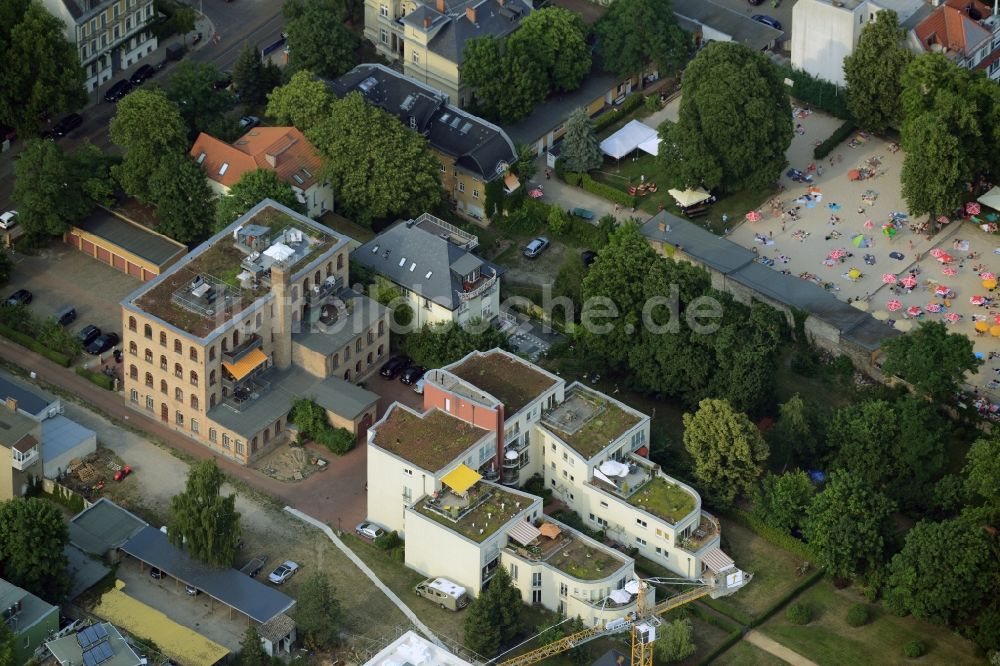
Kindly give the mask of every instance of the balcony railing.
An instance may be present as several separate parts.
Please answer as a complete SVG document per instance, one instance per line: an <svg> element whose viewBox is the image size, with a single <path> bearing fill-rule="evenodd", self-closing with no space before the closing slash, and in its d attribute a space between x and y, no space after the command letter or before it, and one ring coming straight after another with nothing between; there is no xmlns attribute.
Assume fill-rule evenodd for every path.
<svg viewBox="0 0 1000 666"><path fill-rule="evenodd" d="M338 275L335 280L329 281L325 280L318 285L312 286L305 294L307 305L313 307L324 304L330 296L339 292L343 285L341 279Z"/></svg>
<svg viewBox="0 0 1000 666"><path fill-rule="evenodd" d="M39 456L37 447L32 447L28 452L21 452L14 449L11 450L12 456L11 466L18 471L23 471L32 465L38 460Z"/></svg>
<svg viewBox="0 0 1000 666"><path fill-rule="evenodd" d="M678 535L677 540L677 545L682 549L693 554L697 553L708 544L719 538L721 531L721 527L717 518L706 512L702 511L700 517L699 524L689 534L684 536Z"/></svg>
<svg viewBox="0 0 1000 666"><path fill-rule="evenodd" d="M244 357L254 349L262 346L262 338L256 334L249 334L243 342L231 350L222 352L222 358L223 362L232 364L236 363Z"/></svg>
<svg viewBox="0 0 1000 666"><path fill-rule="evenodd" d="M459 301L464 303L473 299L481 295L491 288L497 281L498 276L495 270L493 271L493 275L488 278L480 280L480 284L471 289L466 291L462 291L458 293Z"/></svg>
<svg viewBox="0 0 1000 666"><path fill-rule="evenodd" d="M270 382L258 375L241 381L238 386L233 389L232 393L223 399L223 404L228 406L237 411L242 411L262 396L267 393L270 388ZM224 387L227 380L223 380Z"/></svg>

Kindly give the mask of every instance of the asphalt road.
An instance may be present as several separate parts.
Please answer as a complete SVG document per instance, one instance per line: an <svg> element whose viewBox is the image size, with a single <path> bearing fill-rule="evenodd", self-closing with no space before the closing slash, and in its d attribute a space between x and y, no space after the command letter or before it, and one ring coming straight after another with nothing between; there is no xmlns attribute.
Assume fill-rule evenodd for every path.
<svg viewBox="0 0 1000 666"><path fill-rule="evenodd" d="M284 24L281 0L203 0L200 7L206 17L198 21L195 32L202 31L204 41L185 56L195 61L212 63L221 70L230 70L244 44L248 42L261 47L278 40ZM71 151L87 139L106 152L114 152L118 149L110 141L108 125L115 112L115 105L103 102L104 92L115 82L126 77L143 64L159 64L165 57L165 44L161 44L158 50L128 70L121 72L91 95L88 105L81 111L85 123L68 137L59 140L65 150ZM0 211L13 208L10 198L13 187L13 166L16 156L24 146L19 139L9 151L0 155ZM176 63L169 63L165 69L157 73L154 82L168 77ZM219 37L217 41L210 39L213 28ZM190 46L192 35L186 39ZM168 43L180 40L172 38Z"/></svg>

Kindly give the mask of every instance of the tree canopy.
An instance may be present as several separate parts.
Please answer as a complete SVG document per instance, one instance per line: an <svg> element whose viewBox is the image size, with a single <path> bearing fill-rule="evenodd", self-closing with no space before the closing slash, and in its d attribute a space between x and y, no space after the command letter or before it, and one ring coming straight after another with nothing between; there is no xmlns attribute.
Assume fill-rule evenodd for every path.
<svg viewBox="0 0 1000 666"><path fill-rule="evenodd" d="M338 196L338 208L363 225L371 226L375 221L399 217L413 218L431 209L441 201L442 193L439 175L440 164L427 148L427 139L403 125L394 117L365 101L360 93L354 92L343 98L332 102L330 113L316 126L307 132L307 136L324 159L323 174L331 183Z"/></svg>
<svg viewBox="0 0 1000 666"><path fill-rule="evenodd" d="M85 75L75 46L66 39L64 22L47 11L41 2L26 2L16 0L3 3L2 16L4 24L0 31L0 50L4 55L4 65L0 70L0 124L13 126L20 136L27 138L38 135L38 119L46 112L54 119L67 112L81 108L86 102Z"/></svg>
<svg viewBox="0 0 1000 666"><path fill-rule="evenodd" d="M964 379L965 373L975 371L981 363L974 355L972 340L962 333L950 333L944 322L922 322L917 329L905 335L883 341L882 348L885 355L884 371L907 380L923 393L939 401L947 400Z"/></svg>
<svg viewBox="0 0 1000 666"><path fill-rule="evenodd" d="M60 145L54 141L33 139L26 142L25 146L14 166L15 175L12 199L18 206L18 221L27 236L38 238L61 235L73 223L83 218L93 208L93 202L83 192L83 173L76 169L72 158L64 153Z"/></svg>
<svg viewBox="0 0 1000 666"><path fill-rule="evenodd" d="M465 326L452 322L444 322L428 325L408 335L404 340L403 349L415 362L428 368L441 367L458 360L474 350L485 351L498 347L510 352L511 348L506 335L497 329L479 320L472 320Z"/></svg>
<svg viewBox="0 0 1000 666"><path fill-rule="evenodd" d="M294 73L288 83L273 90L268 94L267 115L274 117L277 124L291 124L303 132L307 132L319 124L331 114L335 99L328 89L325 83L308 71L299 71Z"/></svg>
<svg viewBox="0 0 1000 666"><path fill-rule="evenodd" d="M184 491L175 495L171 501L171 518L168 533L169 540L175 547L187 549L191 555L211 565L222 567L232 567L235 558L240 534L240 515L235 509L235 494L223 497L221 491L225 478L213 458L201 461L190 468Z"/></svg>
<svg viewBox="0 0 1000 666"><path fill-rule="evenodd" d="M815 493L815 489L808 475L804 471L796 470L778 475L768 474L762 480L753 503L753 513L766 523L787 534L794 528L800 526Z"/></svg>
<svg viewBox="0 0 1000 666"><path fill-rule="evenodd" d="M465 645L480 655L488 658L496 656L500 651L501 646L509 644L522 628L521 618L523 607L520 590L512 583L510 576L505 567L498 567L495 574L488 587L469 605L464 623L464 639Z"/></svg>
<svg viewBox="0 0 1000 666"><path fill-rule="evenodd" d="M358 37L345 26L343 8L329 0L299 0L285 10L287 42L290 64L296 70L309 70L322 77L338 77L353 67L356 62L354 52L358 45Z"/></svg>
<svg viewBox="0 0 1000 666"><path fill-rule="evenodd" d="M187 130L177 105L169 99L163 91L155 88L146 88L131 93L119 102L110 124L110 134L112 141L126 153L121 163L112 168L112 172L126 193L151 203L150 181L164 155L186 153L188 145Z"/></svg>
<svg viewBox="0 0 1000 666"><path fill-rule="evenodd" d="M303 213L305 207L299 202L290 185L280 179L275 171L268 169L256 169L244 173L236 183L230 188L228 193L217 200L215 215L215 230L220 230L229 225L265 198L270 198L281 204Z"/></svg>
<svg viewBox="0 0 1000 666"><path fill-rule="evenodd" d="M237 653L235 663L239 666L270 666L272 659L264 650L260 635L255 626L251 624L244 633L244 636L240 643L240 649Z"/></svg>
<svg viewBox="0 0 1000 666"><path fill-rule="evenodd" d="M686 68L683 78L684 93L677 123L665 122L660 129L661 143L658 158L669 174L673 185L684 187L702 187L727 191L766 188L779 179L787 162L785 153L794 135L790 104L782 77L774 64L764 55L736 42L712 42L702 49Z"/></svg>
<svg viewBox="0 0 1000 666"><path fill-rule="evenodd" d="M185 244L202 240L212 231L211 220L214 213L213 194L207 182L204 170L188 154L165 154L151 177L149 184L150 197L156 203L157 231Z"/></svg>
<svg viewBox="0 0 1000 666"><path fill-rule="evenodd" d="M594 26L598 37L597 50L604 68L624 77L643 72L649 62L654 62L662 75L672 73L682 66L691 51L692 43L691 37L679 25L670 0L615 0Z"/></svg>
<svg viewBox="0 0 1000 666"><path fill-rule="evenodd" d="M1000 516L1000 439L994 438L980 438L972 444L967 454L964 472L966 476L965 481L966 492L982 505L982 512L989 521L996 521Z"/></svg>
<svg viewBox="0 0 1000 666"><path fill-rule="evenodd" d="M167 98L176 104L182 118L188 129L188 138L192 140L202 131L207 131L226 111L232 107L235 100L231 92L215 90L215 84L223 76L215 65L184 59L176 67L167 80L165 89Z"/></svg>
<svg viewBox="0 0 1000 666"><path fill-rule="evenodd" d="M60 603L71 588L71 579L67 572L68 560L64 551L69 542L68 528L58 507L50 502L35 498L16 498L0 504L0 534L5 535L0 541L0 577L52 603Z"/></svg>
<svg viewBox="0 0 1000 666"><path fill-rule="evenodd" d="M335 597L336 591L325 572L316 571L305 581L298 595L295 617L297 627L307 646L313 649L322 649L330 646L336 641L342 617L342 611L339 600Z"/></svg>
<svg viewBox="0 0 1000 666"><path fill-rule="evenodd" d="M15 660L14 651L16 644L16 636L8 627L6 623L0 623L0 664L13 664Z"/></svg>
<svg viewBox="0 0 1000 666"><path fill-rule="evenodd" d="M586 172L599 168L603 163L603 155L592 122L583 108L577 108L569 116L566 122L565 129L560 157L563 161L566 170L572 172Z"/></svg>
<svg viewBox="0 0 1000 666"><path fill-rule="evenodd" d="M656 640L653 647L656 663L672 663L684 661L696 651L697 647L693 639L693 627L690 619L683 617L663 624L657 632Z"/></svg>
<svg viewBox="0 0 1000 666"><path fill-rule="evenodd" d="M281 72L279 68L269 61L264 63L259 49L248 42L244 46L233 65L233 83L240 96L240 102L251 105L265 104L268 95L281 81Z"/></svg>
<svg viewBox="0 0 1000 666"><path fill-rule="evenodd" d="M881 133L890 127L899 127L904 113L900 104L902 73L912 59L912 53L905 45L906 33L899 25L897 13L889 9L877 13L874 21L868 23L862 30L860 38L852 53L844 58L843 66L847 89L847 103L851 114L859 126L874 133Z"/></svg>

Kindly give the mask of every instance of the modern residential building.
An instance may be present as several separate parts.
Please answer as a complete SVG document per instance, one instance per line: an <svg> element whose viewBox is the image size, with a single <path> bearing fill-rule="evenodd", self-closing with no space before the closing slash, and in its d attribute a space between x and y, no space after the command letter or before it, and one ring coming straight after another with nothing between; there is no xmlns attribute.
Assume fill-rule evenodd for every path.
<svg viewBox="0 0 1000 666"><path fill-rule="evenodd" d="M377 396L350 383L364 378L389 351L388 309L346 287L349 253L357 242L268 199L187 254L181 261L122 300L126 403L147 413L227 457L245 464L272 447L289 425L290 404L301 395L314 398L335 424L362 433L374 419Z"/></svg>
<svg viewBox="0 0 1000 666"><path fill-rule="evenodd" d="M314 148L301 131L293 127L255 127L231 144L226 143L204 132L200 133L190 151L190 155L204 168L210 186L217 195L224 195L248 172L258 169L270 170L291 187L299 202L305 206L309 217L317 218L327 211L333 209L334 195L331 184L320 177L321 161Z"/></svg>
<svg viewBox="0 0 1000 666"><path fill-rule="evenodd" d="M44 643L46 639L59 629L59 607L48 603L31 593L0 578L0 612L7 629L14 634L12 666L20 666L32 658L36 649Z"/></svg>
<svg viewBox="0 0 1000 666"><path fill-rule="evenodd" d="M473 666L472 662L467 661L446 650L440 646L424 638L412 630L408 630L366 662L362 666L397 666L401 664L410 664L414 666Z"/></svg>
<svg viewBox="0 0 1000 666"><path fill-rule="evenodd" d="M844 86L843 59L852 53L865 26L874 20L877 13L883 9L896 11L900 24L909 31L929 14L934 7L924 0L798 0L793 7L791 37L791 61L793 68L802 70L816 77Z"/></svg>
<svg viewBox="0 0 1000 666"><path fill-rule="evenodd" d="M476 596L501 565L509 570L525 601L582 618L588 625L615 619L634 609L639 594L651 594L636 582L633 559L543 514L541 498L518 489L535 476L593 530L685 578L712 581L718 594L728 594L744 584L746 579L720 547L720 522L702 509L698 493L648 460L649 417L579 383L567 384L564 380L506 351L473 352L458 362L425 374L423 413L396 404L368 431L368 517L405 536L405 563L427 576L446 575Z"/></svg>
<svg viewBox="0 0 1000 666"><path fill-rule="evenodd" d="M39 480L43 477L42 428L40 423L17 412L17 400L8 399L0 407L0 501L8 500L25 494L33 480Z"/></svg>
<svg viewBox="0 0 1000 666"><path fill-rule="evenodd" d="M489 321L498 315L500 302L500 279L503 269L478 257L473 251L478 245L478 238L426 213L415 220L400 221L354 251L351 256L352 261L373 271L393 283L406 298L414 313L414 325L418 328L428 324L450 321L463 324L473 319Z"/></svg>
<svg viewBox="0 0 1000 666"><path fill-rule="evenodd" d="M909 43L916 53L941 53L962 68L983 70L990 79L1000 82L1000 19L997 15L998 6L995 0L993 9L978 0L945 0L909 32Z"/></svg>
<svg viewBox="0 0 1000 666"><path fill-rule="evenodd" d="M361 93L368 102L395 116L405 125L427 138L429 147L440 162L440 174L443 187L459 212L477 220L485 219L489 214L484 210L486 183L503 177L506 191L512 191L518 187L517 179L506 171L518 159L514 143L502 129L449 103L449 96L423 83L379 64L362 64L329 84L332 90L339 98L356 91Z"/></svg>
<svg viewBox="0 0 1000 666"><path fill-rule="evenodd" d="M113 624L105 622L90 625L72 634L47 642L46 646L60 666L89 666L89 664L101 664L105 666L139 666L147 663L146 657L140 657Z"/></svg>
<svg viewBox="0 0 1000 666"><path fill-rule="evenodd" d="M532 11L533 3L527 0L365 0L365 37L375 45L376 51L390 62L399 62L404 74L445 93L457 106L464 107L472 101L471 91L461 78L465 44L469 40L491 36L502 39L517 29L522 19Z"/></svg>
<svg viewBox="0 0 1000 666"><path fill-rule="evenodd" d="M64 23L67 40L76 45L81 65L85 69L87 90L93 90L112 79L116 73L129 67L156 50L158 42L151 28L157 17L153 0L43 0L45 7Z"/></svg>
<svg viewBox="0 0 1000 666"><path fill-rule="evenodd" d="M749 15L723 6L709 0L674 0L673 5L674 12L681 27L694 36L695 46L702 46L714 41L727 42L731 41L743 44L753 50L760 51L775 47L784 33L772 27L751 19Z"/></svg>

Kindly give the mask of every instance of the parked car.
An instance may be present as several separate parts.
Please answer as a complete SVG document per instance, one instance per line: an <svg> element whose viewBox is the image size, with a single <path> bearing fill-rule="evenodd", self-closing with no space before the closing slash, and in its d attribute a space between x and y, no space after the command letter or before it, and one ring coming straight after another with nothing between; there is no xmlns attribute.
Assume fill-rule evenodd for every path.
<svg viewBox="0 0 1000 666"><path fill-rule="evenodd" d="M426 372L426 369L421 366L413 365L404 370L400 375L400 381L404 384L411 385L422 378Z"/></svg>
<svg viewBox="0 0 1000 666"><path fill-rule="evenodd" d="M115 333L105 333L94 339L86 348L86 353L93 355L99 355L111 349L119 343L119 336Z"/></svg>
<svg viewBox="0 0 1000 666"><path fill-rule="evenodd" d="M415 587L416 595L427 599L445 609L457 611L469 605L469 599L466 588L444 578L434 578L423 581Z"/></svg>
<svg viewBox="0 0 1000 666"><path fill-rule="evenodd" d="M546 237L538 237L529 242L527 246L523 250L523 255L527 258L536 258L549 246L550 242Z"/></svg>
<svg viewBox="0 0 1000 666"><path fill-rule="evenodd" d="M765 15L754 15L750 17L756 21L780 31L782 27L781 23L772 17Z"/></svg>
<svg viewBox="0 0 1000 666"><path fill-rule="evenodd" d="M87 325L77 335L78 339L85 348L97 338L102 335L102 331L97 326L91 325Z"/></svg>
<svg viewBox="0 0 1000 666"><path fill-rule="evenodd" d="M119 101L130 92L132 91L133 87L129 81L123 79L114 84L105 94L104 98L107 103L115 103Z"/></svg>
<svg viewBox="0 0 1000 666"><path fill-rule="evenodd" d="M156 70L152 65L144 64L132 74L129 80L132 86L138 86L155 75Z"/></svg>
<svg viewBox="0 0 1000 666"><path fill-rule="evenodd" d="M56 313L55 318L58 323L63 326L67 326L73 323L77 317L77 313L74 307L68 305L63 307Z"/></svg>
<svg viewBox="0 0 1000 666"><path fill-rule="evenodd" d="M386 530L374 523L368 522L367 521L358 524L355 531L358 535L369 539L374 540L386 534Z"/></svg>
<svg viewBox="0 0 1000 666"><path fill-rule="evenodd" d="M259 124L260 120L258 117L249 115L241 118L239 122L241 129L247 130L251 129Z"/></svg>
<svg viewBox="0 0 1000 666"><path fill-rule="evenodd" d="M570 214L581 218L587 220L592 220L596 215L588 209L579 207L569 210Z"/></svg>
<svg viewBox="0 0 1000 666"><path fill-rule="evenodd" d="M414 392L420 395L424 394L424 389L426 381L422 376L412 387Z"/></svg>
<svg viewBox="0 0 1000 666"><path fill-rule="evenodd" d="M385 378L390 379L394 379L407 368L412 364L412 360L408 356L400 355L390 359L380 368L380 375Z"/></svg>
<svg viewBox="0 0 1000 666"><path fill-rule="evenodd" d="M65 136L82 125L84 119L80 114L72 113L60 119L51 129L50 132L53 137L59 138Z"/></svg>
<svg viewBox="0 0 1000 666"><path fill-rule="evenodd" d="M10 296L7 301L7 305L26 305L31 303L33 299L33 295L28 289L19 289Z"/></svg>
<svg viewBox="0 0 1000 666"><path fill-rule="evenodd" d="M758 6L762 4L764 0L748 0L748 3L753 6Z"/></svg>
<svg viewBox="0 0 1000 666"><path fill-rule="evenodd" d="M7 230L13 228L17 223L16 218L18 214L16 210L10 210L0 214L0 228Z"/></svg>
<svg viewBox="0 0 1000 666"><path fill-rule="evenodd" d="M595 262L598 255L597 251L589 250L584 250L581 254L581 260L585 266L590 266Z"/></svg>
<svg viewBox="0 0 1000 666"><path fill-rule="evenodd" d="M197 596L201 592L193 586L189 585L185 585L185 591L187 595L192 596Z"/></svg>
<svg viewBox="0 0 1000 666"><path fill-rule="evenodd" d="M270 573L268 577L270 582L278 585L282 584L292 576L300 567L298 564L291 560L287 560L280 565Z"/></svg>
<svg viewBox="0 0 1000 666"><path fill-rule="evenodd" d="M151 578L156 579L162 579L162 571L154 567L150 569L150 574Z"/></svg>

